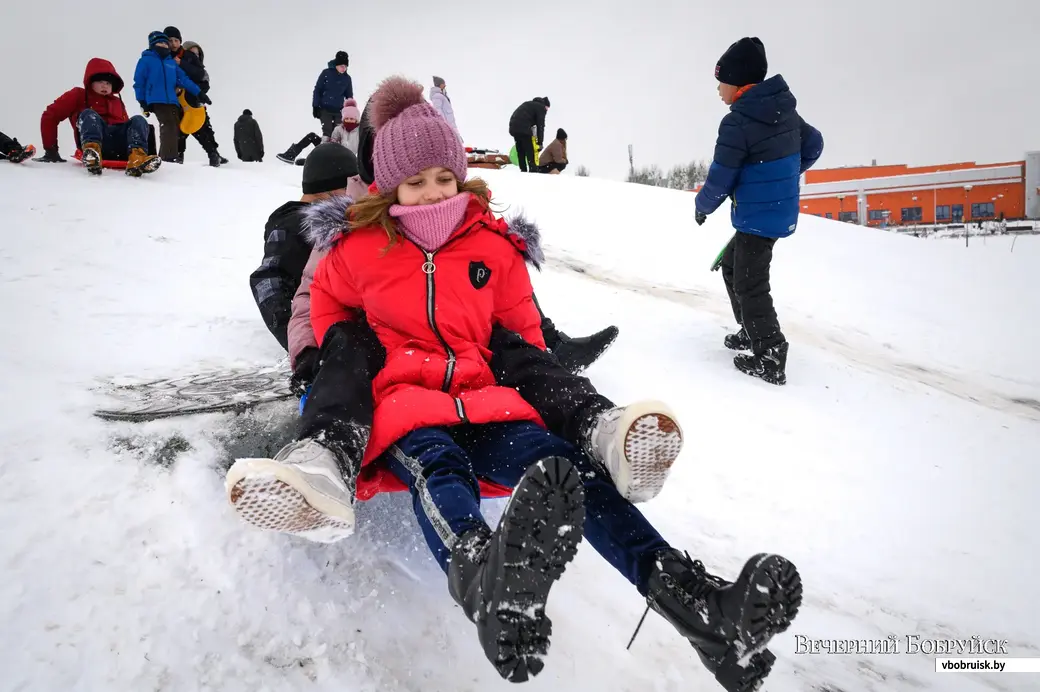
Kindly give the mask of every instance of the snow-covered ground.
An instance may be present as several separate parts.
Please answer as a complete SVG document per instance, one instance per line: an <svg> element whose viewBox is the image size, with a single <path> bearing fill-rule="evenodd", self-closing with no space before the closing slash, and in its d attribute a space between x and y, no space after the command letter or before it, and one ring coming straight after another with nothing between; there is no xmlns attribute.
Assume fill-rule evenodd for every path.
<svg viewBox="0 0 1040 692"><path fill-rule="evenodd" d="M483 171L502 207L523 207L541 223L552 261L534 281L544 308L568 334L583 334L614 322L622 331L617 343L588 374L616 401L658 396L674 404L689 439L667 489L644 509L672 542L727 577L757 550L780 551L800 565L806 603L792 630L773 641L778 662L765 690L982 692L1037 689L1037 675L936 674L930 655L797 655L796 635L832 639L899 637L1007 639L1010 656L1040 656L1040 617L1035 595L1040 457L1040 294L1034 282L1040 254L1038 238L1020 237L1012 254L1003 243L932 243L810 217L775 250L773 288L791 348L788 387L774 388L736 373L721 342L732 322L719 275L707 268L730 234L724 209L699 228L693 222L693 194L580 178ZM300 169L275 162L259 165L165 167L149 179L133 180L111 172L96 180L69 165L0 165L2 357L0 496L0 690L505 690L428 556L405 496L380 497L362 507L359 534L329 547L256 532L236 521L223 496L222 472L232 456L278 445L292 425L293 404L287 401L243 415L217 414L134 425L101 422L90 413L105 400L93 389L100 379L126 375L164 376L221 366L274 363L283 355L260 321L246 278L261 260L263 225L270 210L297 196ZM546 669L527 690L718 690L685 641L653 614L629 652L624 648L644 606L636 592L585 544L549 601L556 632Z"/></svg>

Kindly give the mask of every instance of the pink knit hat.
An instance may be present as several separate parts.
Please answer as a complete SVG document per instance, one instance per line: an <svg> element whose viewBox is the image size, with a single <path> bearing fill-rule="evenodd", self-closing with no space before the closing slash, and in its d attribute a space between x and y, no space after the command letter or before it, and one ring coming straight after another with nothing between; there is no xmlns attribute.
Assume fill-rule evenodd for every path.
<svg viewBox="0 0 1040 692"><path fill-rule="evenodd" d="M372 158L376 184L380 192L385 194L397 188L404 180L432 167L439 166L451 170L460 182L465 180L468 166L464 144L455 130L423 96L424 86L401 77L391 77L382 82L372 96L371 122L376 131Z"/></svg>
<svg viewBox="0 0 1040 692"><path fill-rule="evenodd" d="M360 111L356 102L353 98L350 98L345 101L341 114L343 121L349 118L360 122Z"/></svg>

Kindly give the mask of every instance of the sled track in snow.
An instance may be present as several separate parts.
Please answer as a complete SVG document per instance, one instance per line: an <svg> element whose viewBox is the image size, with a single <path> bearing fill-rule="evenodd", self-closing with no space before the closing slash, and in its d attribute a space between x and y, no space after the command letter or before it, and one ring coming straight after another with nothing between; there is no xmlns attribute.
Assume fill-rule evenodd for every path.
<svg viewBox="0 0 1040 692"><path fill-rule="evenodd" d="M807 344L837 355L864 370L891 376L921 384L994 410L1012 414L1030 420L1040 422L1040 400L1031 397L1009 394L938 369L912 362L881 351L865 340L856 345L835 333L824 333L790 321L785 321L784 330L802 344ZM550 268L578 274L601 284L650 296L711 313L724 320L732 317L718 296L700 289L670 286L619 273L547 248L545 266Z"/></svg>

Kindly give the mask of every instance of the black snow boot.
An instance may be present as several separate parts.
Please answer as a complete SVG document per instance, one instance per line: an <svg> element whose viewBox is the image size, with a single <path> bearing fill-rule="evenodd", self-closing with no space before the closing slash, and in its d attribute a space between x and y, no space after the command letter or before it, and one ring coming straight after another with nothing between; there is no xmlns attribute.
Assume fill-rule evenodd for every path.
<svg viewBox="0 0 1040 692"><path fill-rule="evenodd" d="M731 583L707 573L702 563L671 548L658 554L648 581L647 603L689 640L705 665L727 692L751 692L760 688L776 657L765 648L773 636L787 630L798 611L802 598L801 580L795 566L783 557L771 554L758 554L748 560L735 582Z"/></svg>
<svg viewBox="0 0 1040 692"><path fill-rule="evenodd" d="M617 326L611 326L585 337L572 338L554 328L550 331L545 330L543 325L543 331L546 335L547 347L557 358L562 366L573 374L581 374L603 354L613 344L619 333ZM548 334L555 333L555 342L550 346ZM552 324L549 319L544 320Z"/></svg>
<svg viewBox="0 0 1040 692"><path fill-rule="evenodd" d="M724 342L726 348L737 351L750 351L752 348L752 342L745 329L742 325L736 333L726 335Z"/></svg>
<svg viewBox="0 0 1040 692"><path fill-rule="evenodd" d="M221 165L229 164L229 160L224 157L223 157L218 154L218 158Z"/></svg>
<svg viewBox="0 0 1040 692"><path fill-rule="evenodd" d="M215 151L208 152L209 165L213 167L218 167L222 164L222 160L218 153L214 150Z"/></svg>
<svg viewBox="0 0 1040 692"><path fill-rule="evenodd" d="M740 354L734 357L734 364L737 369L751 376L760 378L767 382L777 385L786 385L786 364L788 352L788 343L787 341L753 354Z"/></svg>
<svg viewBox="0 0 1040 692"><path fill-rule="evenodd" d="M277 159L283 162L291 165L295 163L295 160L304 147L297 144L293 144L283 153L276 154Z"/></svg>
<svg viewBox="0 0 1040 692"><path fill-rule="evenodd" d="M449 592L477 628L478 637L485 654L503 678L512 682L524 682L542 671L552 629L544 608L552 584L561 577L567 564L572 560L583 535L584 511L584 491L578 472L567 459L555 457L532 464L518 483L495 532L483 527L467 532L453 545L448 571Z"/></svg>

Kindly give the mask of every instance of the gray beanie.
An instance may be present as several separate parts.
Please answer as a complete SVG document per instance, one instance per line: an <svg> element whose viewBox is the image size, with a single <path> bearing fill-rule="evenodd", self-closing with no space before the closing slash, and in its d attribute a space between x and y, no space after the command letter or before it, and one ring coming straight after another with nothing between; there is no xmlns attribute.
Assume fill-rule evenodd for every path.
<svg viewBox="0 0 1040 692"><path fill-rule="evenodd" d="M304 166L302 181L302 186L304 194L316 194L346 188L351 177L358 175L358 165L356 156L347 148L339 144L331 142L319 144L307 157Z"/></svg>

